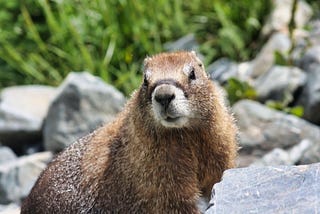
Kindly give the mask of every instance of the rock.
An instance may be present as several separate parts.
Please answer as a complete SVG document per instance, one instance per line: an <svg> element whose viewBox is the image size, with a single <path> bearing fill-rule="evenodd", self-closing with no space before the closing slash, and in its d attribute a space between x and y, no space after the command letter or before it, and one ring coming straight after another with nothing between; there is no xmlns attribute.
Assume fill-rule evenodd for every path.
<svg viewBox="0 0 320 214"><path fill-rule="evenodd" d="M6 204L12 202L19 203L22 198L26 197L34 184L36 180L49 161L51 160L53 156L51 152L44 152L22 157L15 161L4 163L0 165L0 204Z"/></svg>
<svg viewBox="0 0 320 214"><path fill-rule="evenodd" d="M16 204L12 203L8 205L0 205L0 213L3 214L20 214L20 207Z"/></svg>
<svg viewBox="0 0 320 214"><path fill-rule="evenodd" d="M190 50L198 51L199 49L199 45L196 39L194 34L189 34L181 38L174 42L170 42L165 44L164 46L165 50L169 51L186 50L192 51Z"/></svg>
<svg viewBox="0 0 320 214"><path fill-rule="evenodd" d="M294 0L273 0L273 4L274 8L269 17L265 25L263 26L262 30L262 34L264 35L268 35L272 33L273 32L279 32L277 31L287 32L289 31L288 26L289 23L292 15L291 12ZM295 22L296 28L303 28L310 19L312 15L312 8L304 1L298 1L298 3L295 16Z"/></svg>
<svg viewBox="0 0 320 214"><path fill-rule="evenodd" d="M320 189L320 176L319 172L320 168L320 163L315 164L298 166L257 167L252 167L227 170L224 174L221 182L214 185L213 194L210 203L210 207L205 214L236 213L307 213L316 213L320 211L320 199L319 195Z"/></svg>
<svg viewBox="0 0 320 214"><path fill-rule="evenodd" d="M267 72L274 64L274 60L275 62L274 56L276 51L284 55L289 51L291 44L291 42L289 38L286 34L278 33L274 33L271 37L263 47L262 49L253 61L249 69L250 75L252 78L256 78Z"/></svg>
<svg viewBox="0 0 320 214"><path fill-rule="evenodd" d="M6 162L10 162L16 160L17 158L17 156L15 154L9 147L1 146L0 149L0 165L6 163Z"/></svg>
<svg viewBox="0 0 320 214"><path fill-rule="evenodd" d="M300 62L300 67L306 71L309 72L309 71L315 69L312 67L319 66L320 64L320 41L318 46L314 46L308 49L302 58Z"/></svg>
<svg viewBox="0 0 320 214"><path fill-rule="evenodd" d="M116 114L121 110L125 102L125 97L113 87L104 83L100 78L92 76L91 74L84 72L82 73L70 73L61 86L58 87L59 91L50 108L48 114L44 127L44 131L45 149L56 152L61 150L72 143L79 138L87 134L95 129L99 126L112 120Z"/></svg>
<svg viewBox="0 0 320 214"><path fill-rule="evenodd" d="M243 148L239 151L243 154L248 155L260 156L260 157L273 149L278 148L287 149L291 148L305 139L309 139L313 146L311 147L320 145L320 128L300 118L271 109L257 102L248 100L243 100L236 103L233 107L233 111L237 120L240 132L240 146ZM316 162L320 161L320 149L312 152L309 160ZM303 160L312 149L310 149L302 156ZM301 162L305 164L310 162Z"/></svg>
<svg viewBox="0 0 320 214"><path fill-rule="evenodd" d="M250 63L246 62L244 62L237 64L226 58L222 58L218 60L211 64L206 68L207 72L212 80L216 81L220 84L222 85L226 83L230 78L235 78L243 81L250 82L251 82L250 77L248 73L248 69L250 65Z"/></svg>
<svg viewBox="0 0 320 214"><path fill-rule="evenodd" d="M255 86L259 100L263 101L272 100L283 101L286 96L294 94L297 90L302 88L305 84L307 79L307 75L303 71L296 67L277 66L273 66L271 69L259 77L255 82Z"/></svg>
<svg viewBox="0 0 320 214"><path fill-rule="evenodd" d="M312 46L319 46L320 44L320 19L317 19L313 20L310 24L311 30L309 36L309 40Z"/></svg>
<svg viewBox="0 0 320 214"><path fill-rule="evenodd" d="M202 197L201 196L197 203L197 207L201 214L205 213L206 210L208 206L208 200Z"/></svg>
<svg viewBox="0 0 320 214"><path fill-rule="evenodd" d="M303 140L297 145L293 147L287 151L283 149L279 148L275 148L270 152L265 155L259 160L251 164L250 166L268 166L289 165L293 165L297 163L302 158L304 153L311 147L312 143L308 140Z"/></svg>
<svg viewBox="0 0 320 214"><path fill-rule="evenodd" d="M310 66L308 71L307 82L304 88L303 89L302 94L299 100L299 104L301 104L304 108L304 115L303 117L309 121L316 124L320 124L320 113L319 115L320 109L320 63L318 64L314 64Z"/></svg>
<svg viewBox="0 0 320 214"><path fill-rule="evenodd" d="M222 58L209 65L206 70L212 80L218 81L221 84L228 82L226 81L232 77L237 77L238 70L237 68L237 64L233 62L226 58Z"/></svg>
<svg viewBox="0 0 320 214"><path fill-rule="evenodd" d="M47 86L33 85L28 86L17 86L6 88L1 92L0 99L0 140L2 144L12 147L21 147L22 143L36 142L41 140L41 132L43 121L46 116L50 103L56 93L55 88Z"/></svg>

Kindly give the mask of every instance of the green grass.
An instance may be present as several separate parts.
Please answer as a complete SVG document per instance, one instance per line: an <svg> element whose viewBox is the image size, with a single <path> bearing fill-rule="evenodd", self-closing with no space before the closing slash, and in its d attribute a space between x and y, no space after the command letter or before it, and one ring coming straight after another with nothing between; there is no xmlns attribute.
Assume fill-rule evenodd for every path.
<svg viewBox="0 0 320 214"><path fill-rule="evenodd" d="M204 62L208 63L222 56L226 56L235 60L246 60L252 57L258 49L260 29L271 7L270 1L264 1L246 0L242 1L222 0L213 1L209 0L178 1L161 0L157 1L147 0L80 0L13 0L0 2L0 27L0 87L19 84L38 84L59 85L69 72L85 70L103 78L107 82L113 84L127 95L140 83L141 63L144 57L158 52L163 51L163 44L176 39L188 33L195 33L201 46L200 50L206 57Z"/></svg>

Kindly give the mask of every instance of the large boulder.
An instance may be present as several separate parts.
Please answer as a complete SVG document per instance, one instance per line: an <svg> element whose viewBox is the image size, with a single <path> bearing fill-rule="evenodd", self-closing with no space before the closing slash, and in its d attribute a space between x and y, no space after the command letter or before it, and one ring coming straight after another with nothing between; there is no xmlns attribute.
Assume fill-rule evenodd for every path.
<svg viewBox="0 0 320 214"><path fill-rule="evenodd" d="M21 147L23 143L33 143L41 140L42 134L41 136L43 121L47 114L48 109L51 102L56 93L56 89L48 86L32 85L28 86L15 86L6 88L1 91L0 100L0 143L14 147Z"/></svg>
<svg viewBox="0 0 320 214"><path fill-rule="evenodd" d="M56 152L61 150L72 143L79 138L91 132L99 126L112 120L115 116L122 108L125 102L125 97L112 86L106 84L99 78L88 73L84 72L82 73L70 73L66 79L58 89L58 93L51 105L48 114L44 127L44 133L45 149Z"/></svg>
<svg viewBox="0 0 320 214"><path fill-rule="evenodd" d="M296 145L305 139L309 140L313 145L305 153L300 161L305 164L309 163L318 162L320 161L320 128L302 119L267 107L257 102L248 100L243 100L236 103L233 107L233 111L235 114L240 131L240 145L242 148L239 152L244 155L252 155L258 158L276 148L289 149ZM254 161L254 157L253 159L249 161Z"/></svg>
<svg viewBox="0 0 320 214"><path fill-rule="evenodd" d="M320 163L315 164L298 166L255 167L252 167L227 170L224 174L221 182L214 185L214 189L210 203L210 207L205 214L238 213L313 213L317 213L320 209L320 199L319 195L320 191L320 176L319 172L320 168Z"/></svg>
<svg viewBox="0 0 320 214"><path fill-rule="evenodd" d="M0 164L0 204L5 204L13 202L18 203L25 197L28 195L32 187L40 174L46 166L53 156L51 152L43 152L41 153L37 153L29 156L25 156L18 159L14 161L10 161Z"/></svg>
<svg viewBox="0 0 320 214"><path fill-rule="evenodd" d="M287 94L291 95L295 93L296 91L300 89L305 85L307 78L306 74L300 69L296 67L277 66L273 66L271 69L259 77L255 82L255 87L258 96L261 101L271 100L275 100L280 101L284 100Z"/></svg>

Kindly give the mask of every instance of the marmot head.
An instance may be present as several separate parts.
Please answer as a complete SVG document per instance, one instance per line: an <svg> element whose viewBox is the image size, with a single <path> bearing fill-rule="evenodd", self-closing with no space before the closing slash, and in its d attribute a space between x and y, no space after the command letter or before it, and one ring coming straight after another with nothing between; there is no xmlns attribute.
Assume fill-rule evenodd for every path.
<svg viewBox="0 0 320 214"><path fill-rule="evenodd" d="M143 102L141 111L148 112L148 119L151 117L155 122L158 125L165 128L179 128L188 127L192 125L197 125L208 118L211 113L211 108L210 107L212 86L204 69L203 62L196 56L195 52L175 52L173 53L162 53L151 57L147 57L144 62L144 73L143 82L139 92L140 101Z"/></svg>

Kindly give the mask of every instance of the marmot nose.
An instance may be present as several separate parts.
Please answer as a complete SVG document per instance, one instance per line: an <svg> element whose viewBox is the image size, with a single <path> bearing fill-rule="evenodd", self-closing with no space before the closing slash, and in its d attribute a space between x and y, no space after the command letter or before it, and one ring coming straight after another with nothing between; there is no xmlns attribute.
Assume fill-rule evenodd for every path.
<svg viewBox="0 0 320 214"><path fill-rule="evenodd" d="M171 93L157 93L154 98L157 102L161 104L164 108L167 108L171 101L175 98L175 94Z"/></svg>

